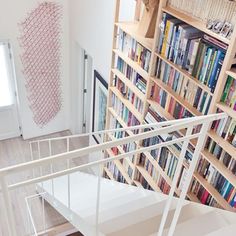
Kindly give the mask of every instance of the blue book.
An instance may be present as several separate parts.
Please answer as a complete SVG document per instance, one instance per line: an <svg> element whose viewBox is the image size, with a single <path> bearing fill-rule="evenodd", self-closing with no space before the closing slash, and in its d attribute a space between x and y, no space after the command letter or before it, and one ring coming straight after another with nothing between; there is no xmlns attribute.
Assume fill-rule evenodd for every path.
<svg viewBox="0 0 236 236"><path fill-rule="evenodd" d="M219 61L222 56L223 55L224 55L222 51L220 50L218 50L216 58L214 64L210 78L208 82L208 87L212 88L213 82L215 80L216 72L217 74L217 69Z"/></svg>

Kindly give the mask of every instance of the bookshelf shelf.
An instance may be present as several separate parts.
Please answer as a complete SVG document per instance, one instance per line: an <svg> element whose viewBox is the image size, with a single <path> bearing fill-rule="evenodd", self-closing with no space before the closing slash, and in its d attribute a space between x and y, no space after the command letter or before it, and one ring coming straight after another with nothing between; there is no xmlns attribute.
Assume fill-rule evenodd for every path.
<svg viewBox="0 0 236 236"><path fill-rule="evenodd" d="M226 113L231 117L234 119L236 119L236 111L226 105L222 103L217 103L217 105L216 106L220 109Z"/></svg>
<svg viewBox="0 0 236 236"><path fill-rule="evenodd" d="M124 84L126 84L127 87L133 92L143 101L145 101L145 94L140 91L128 78L117 69L112 69L112 73L118 77Z"/></svg>
<svg viewBox="0 0 236 236"><path fill-rule="evenodd" d="M172 90L170 87L160 80L155 78L151 77L151 80L164 90L172 97L177 101L190 112L194 115L196 116L200 116L203 114L197 110L197 109L192 106L187 102L179 95L173 91Z"/></svg>
<svg viewBox="0 0 236 236"><path fill-rule="evenodd" d="M143 37L139 32L138 34L138 22L119 22L114 24L121 29L123 31L129 35L146 48L150 50L151 51L153 46L154 40L153 38L147 38Z"/></svg>
<svg viewBox="0 0 236 236"><path fill-rule="evenodd" d="M164 117L168 120L174 120L174 117L170 114L162 107L156 102L149 99L147 101L151 106L154 110L163 115L163 117Z"/></svg>
<svg viewBox="0 0 236 236"><path fill-rule="evenodd" d="M226 71L226 74L234 78L235 80L236 78L236 68L232 68L231 70Z"/></svg>
<svg viewBox="0 0 236 236"><path fill-rule="evenodd" d="M115 180L112 174L108 169L107 167L104 167L104 170L108 176L111 180L115 181Z"/></svg>
<svg viewBox="0 0 236 236"><path fill-rule="evenodd" d="M225 167L223 163L216 159L216 157L215 157L210 153L206 150L202 151L202 152L204 156L218 171L227 179L228 179L231 184L235 187L236 187L236 180L235 175L231 172L230 171L227 167Z"/></svg>
<svg viewBox="0 0 236 236"><path fill-rule="evenodd" d="M131 113L132 111L135 116L140 122L141 124L142 120L142 114L138 111L137 110L130 101L123 97L123 96L116 87L110 87L110 89L121 101L128 109Z"/></svg>
<svg viewBox="0 0 236 236"><path fill-rule="evenodd" d="M132 180L131 179L124 169L124 168L121 162L119 161L121 160L115 160L114 162L118 169L121 173L125 179L127 183L131 185L132 184ZM110 157L114 157L115 156L112 151L113 150L107 149L106 151Z"/></svg>
<svg viewBox="0 0 236 236"><path fill-rule="evenodd" d="M140 182L136 180L133 181L136 186L142 188L143 188L142 184Z"/></svg>
<svg viewBox="0 0 236 236"><path fill-rule="evenodd" d="M144 154L148 159L154 167L163 178L164 178L168 185L171 185L172 184L172 180L171 179L166 173L160 166L157 162L151 155L149 152L145 152ZM176 189L175 192L179 197L180 194L180 190L178 189Z"/></svg>
<svg viewBox="0 0 236 236"><path fill-rule="evenodd" d="M229 143L224 139L218 135L218 134L211 130L211 131L208 132L209 137L213 140L220 146L235 159L236 159L236 148Z"/></svg>
<svg viewBox="0 0 236 236"><path fill-rule="evenodd" d="M135 169L135 165L133 164L129 158L126 158L125 161L127 161L127 162L132 169L134 170ZM121 146L116 147L118 148L118 149L121 154L124 154L125 152ZM109 138L113 141L117 139L113 136L114 135L109 134L108 133Z"/></svg>
<svg viewBox="0 0 236 236"><path fill-rule="evenodd" d="M190 200L196 203L201 203L199 199L198 199L196 195L191 192L188 192L187 195Z"/></svg>
<svg viewBox="0 0 236 236"><path fill-rule="evenodd" d="M167 6L162 8L163 11L173 16L190 25L211 36L227 44L231 43L230 42L228 39L206 28L206 23L199 20L195 18L171 7Z"/></svg>
<svg viewBox="0 0 236 236"><path fill-rule="evenodd" d="M148 80L149 77L148 72L147 72L143 69L142 68L138 63L134 61L130 58L124 54L124 53L117 49L113 49L113 52L117 55L131 67L137 72L146 80Z"/></svg>
<svg viewBox="0 0 236 236"><path fill-rule="evenodd" d="M181 68L177 65L169 60L162 56L158 53L156 51L155 55L161 59L163 61L168 64L173 68L179 72L187 78L194 82L195 84L209 94L213 95L209 87L200 82L199 80L192 76L185 70Z"/></svg>
<svg viewBox="0 0 236 236"><path fill-rule="evenodd" d="M217 199L218 204L223 208L229 211L234 211L234 210L228 203L220 194L218 191L201 176L197 173L195 171L194 177L198 180L196 181L200 182L203 187L211 194L214 199Z"/></svg>
<svg viewBox="0 0 236 236"><path fill-rule="evenodd" d="M138 170L148 183L151 187L151 188L157 192L161 192L161 191L153 179L150 175L145 169L145 168L141 166L137 166L137 168Z"/></svg>

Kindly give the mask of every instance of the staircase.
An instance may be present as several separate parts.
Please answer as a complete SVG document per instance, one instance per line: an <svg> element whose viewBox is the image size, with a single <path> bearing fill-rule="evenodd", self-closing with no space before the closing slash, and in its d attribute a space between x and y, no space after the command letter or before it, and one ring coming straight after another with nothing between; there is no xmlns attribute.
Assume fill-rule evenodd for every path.
<svg viewBox="0 0 236 236"><path fill-rule="evenodd" d="M116 236L132 236L130 235L140 236L157 235L157 233L168 196L163 194L124 184L102 178L100 187L101 191L100 197L99 216L98 223L99 235ZM45 181L37 186L38 192L45 192L44 197L49 203L84 235L96 235L96 206L98 177L93 175L81 172L77 172L70 175L70 184L71 192L70 207L68 207L68 200L67 196L64 192L68 187L68 175L54 179L54 194L52 194L52 181ZM236 214L198 204L193 202L185 201L175 231L174 236L180 236L189 235L193 236L206 235L235 235L236 229ZM168 231L178 199L174 199L171 205L168 218L163 235L167 235Z"/></svg>
<svg viewBox="0 0 236 236"><path fill-rule="evenodd" d="M182 236L186 235L197 236L207 235L211 236L226 235L235 235L236 229L236 214L205 206L185 200L192 176L196 166L200 152L203 146L207 131L212 121L226 117L223 113L208 116L189 118L182 120L161 122L155 124L143 125L121 129L101 131L96 133L104 137L104 142L97 145L71 150L71 139L85 136L81 135L34 141L30 145L32 161L0 170L0 180L9 232L9 236L16 236L14 211L10 199L10 191L25 186L35 184L37 192L45 202L45 200L70 222L77 230L87 236L148 236L155 235ZM182 142L182 146L170 192L168 196L160 193L102 178L100 173L96 175L85 173L85 169L95 167L100 169L109 162L121 160L142 152L148 152L164 146L174 145ZM91 154L96 155L112 148L125 144L135 142L158 135L168 135L175 131L182 131L186 128L186 134L178 138L170 139L148 147L140 147L132 151L103 159L78 165L71 165L73 159L87 156ZM190 139L197 139L192 159L189 165L187 176L179 198L174 198L174 192ZM127 132L128 129L139 129L139 134L107 142L106 135L117 132ZM6 177L27 170L32 170L33 176L15 183L8 183ZM62 140L66 145L66 150L52 156L52 144ZM42 151L39 146L42 144L48 146L48 153L46 157L41 157ZM55 164L66 162L66 167L61 170L55 170ZM198 133L192 133L193 128L199 125L203 125ZM38 148L36 158L32 147L34 142ZM33 226L34 222L29 208L29 215ZM43 172L45 168L49 168L49 172ZM34 227L34 235L38 235L37 231ZM148 131L144 128L152 128Z"/></svg>

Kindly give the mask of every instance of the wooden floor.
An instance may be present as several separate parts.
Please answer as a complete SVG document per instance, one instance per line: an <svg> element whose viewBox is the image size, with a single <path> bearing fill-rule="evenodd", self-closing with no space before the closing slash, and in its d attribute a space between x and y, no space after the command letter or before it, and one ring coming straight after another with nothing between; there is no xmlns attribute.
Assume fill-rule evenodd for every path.
<svg viewBox="0 0 236 236"><path fill-rule="evenodd" d="M29 141L25 141L20 137L3 141L0 141L0 168L25 162L30 161L30 156ZM29 186L22 188L18 189L11 192L11 198L15 215L17 231L19 236L29 235L32 229L29 230L29 225L28 218L25 201L25 197L36 194L35 186ZM47 225L48 228L62 224L67 221L60 215L50 206L46 204L45 212ZM32 202L32 208L33 216L36 222L37 230L43 230L42 211L42 203L41 199L37 199ZM0 192L0 236L8 236L4 215L2 197ZM12 183L21 179L23 180L32 176L32 171L28 171L30 172L18 173L11 177L8 181ZM71 150L86 146L88 145L88 139L86 138L74 140L70 147ZM53 148L53 154L64 152L66 146L66 142L62 141L57 141ZM78 165L87 162L86 156L82 158L79 158L72 163L72 165ZM65 132L58 133L40 138L56 137L69 135L69 132L65 131ZM56 169L60 169L65 167L67 163L61 163L57 165ZM45 153L42 153L42 156L47 156L47 149L45 146Z"/></svg>

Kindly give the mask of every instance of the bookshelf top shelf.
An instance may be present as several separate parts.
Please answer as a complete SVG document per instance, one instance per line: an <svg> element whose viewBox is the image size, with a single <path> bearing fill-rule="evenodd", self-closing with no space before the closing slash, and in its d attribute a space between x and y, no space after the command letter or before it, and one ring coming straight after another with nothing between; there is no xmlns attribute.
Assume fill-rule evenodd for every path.
<svg viewBox="0 0 236 236"><path fill-rule="evenodd" d="M138 22L118 22L114 24L121 29L123 31L129 35L146 48L152 51L152 48L154 43L154 39L152 38L146 38L139 33L138 30Z"/></svg>
<svg viewBox="0 0 236 236"><path fill-rule="evenodd" d="M162 8L163 11L175 17L192 26L217 39L224 43L229 44L230 42L230 40L206 28L206 27L205 23L195 18L171 7L167 6Z"/></svg>

